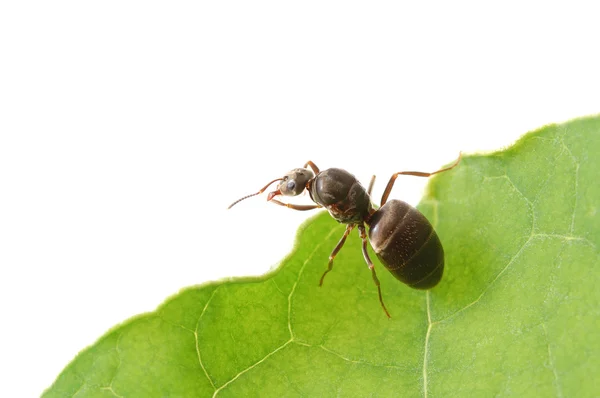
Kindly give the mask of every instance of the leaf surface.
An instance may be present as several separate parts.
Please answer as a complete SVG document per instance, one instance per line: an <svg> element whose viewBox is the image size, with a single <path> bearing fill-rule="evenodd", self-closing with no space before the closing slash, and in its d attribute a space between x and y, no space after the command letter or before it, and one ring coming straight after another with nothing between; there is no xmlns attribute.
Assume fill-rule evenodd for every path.
<svg viewBox="0 0 600 398"><path fill-rule="evenodd" d="M115 328L77 356L43 395L50 397L120 397L363 396L590 396L600 392L600 253L600 183L600 118L594 117L546 127L529 134L508 149L490 154L465 156L457 168L433 177L419 209L433 222L446 251L446 268L441 284L427 292L407 288L376 262L385 301L393 318L388 321L378 303L376 289L362 257L357 233L352 233L321 289L317 286L330 254L345 230L326 213L320 214L302 226L294 252L272 273L260 278L243 278L188 288L167 301L154 312L136 317Z"/></svg>

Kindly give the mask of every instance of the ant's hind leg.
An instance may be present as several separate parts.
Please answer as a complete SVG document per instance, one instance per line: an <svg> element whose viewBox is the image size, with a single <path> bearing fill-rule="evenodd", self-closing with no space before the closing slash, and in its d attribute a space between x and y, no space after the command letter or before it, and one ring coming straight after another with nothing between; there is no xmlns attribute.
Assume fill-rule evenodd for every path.
<svg viewBox="0 0 600 398"><path fill-rule="evenodd" d="M335 257L341 249L343 246L345 242L347 237L354 227L354 225L353 224L349 224L346 228L344 234L334 249L329 257L328 269L325 271L320 280L319 285L320 286L324 285L323 284L324 279L327 273L329 273L332 269L333 265L333 261Z"/></svg>
<svg viewBox="0 0 600 398"><path fill-rule="evenodd" d="M374 265L371 260L368 254L367 249L367 241L365 229L363 225L358 226L358 227L362 241L362 249L363 255L367 264L369 268L372 272L372 276L375 284L378 290L379 300L382 307L388 318L392 318L391 317L383 301L382 296L380 284L375 271Z"/></svg>
<svg viewBox="0 0 600 398"><path fill-rule="evenodd" d="M412 171L408 171L400 172L393 174L388 183L383 194L380 204L381 208L385 204L392 189L394 183L396 179L399 175L407 175L423 177L428 177L432 175L447 171L457 166L460 162L463 153L460 153L458 158L455 163L448 167L430 173L424 172Z"/></svg>

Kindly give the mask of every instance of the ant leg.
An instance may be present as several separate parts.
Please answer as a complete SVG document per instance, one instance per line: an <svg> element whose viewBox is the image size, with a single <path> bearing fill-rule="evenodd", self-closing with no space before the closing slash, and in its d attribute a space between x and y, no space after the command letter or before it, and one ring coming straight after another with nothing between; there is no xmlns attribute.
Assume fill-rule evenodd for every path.
<svg viewBox="0 0 600 398"><path fill-rule="evenodd" d="M281 202L275 199L271 199L270 202L274 203L281 206L287 207L291 209L302 211L310 210L318 208L319 208L323 207L319 205L298 205L286 203Z"/></svg>
<svg viewBox="0 0 600 398"><path fill-rule="evenodd" d="M373 175L370 181L367 192L370 197L375 181L376 177L377 176Z"/></svg>
<svg viewBox="0 0 600 398"><path fill-rule="evenodd" d="M310 166L314 172L315 175L319 174L320 171L319 168L310 160L305 163L304 168L307 168L307 166Z"/></svg>
<svg viewBox="0 0 600 398"><path fill-rule="evenodd" d="M382 207L386 202L391 191L394 183L398 175L407 175L423 177L428 177L432 175L447 171L457 166L460 162L462 155L460 152L458 159L450 166L436 171L431 173L412 171L399 172L392 175L390 180L387 185L381 200L380 206Z"/></svg>
<svg viewBox="0 0 600 398"><path fill-rule="evenodd" d="M359 225L358 228L360 233L360 237L362 240L362 249L363 255L367 264L369 268L372 272L372 276L375 284L378 290L379 300L382 307L388 318L392 318L386 308L382 298L380 283L377 277L374 266L368 254L367 249L367 241L365 229L364 225Z"/></svg>
<svg viewBox="0 0 600 398"><path fill-rule="evenodd" d="M332 252L329 257L328 269L324 272L319 282L319 286L322 286L325 277L327 273L331 272L333 265L333 261L336 256L345 243L347 237L354 227L354 224L348 224L344 233L344 234Z"/></svg>

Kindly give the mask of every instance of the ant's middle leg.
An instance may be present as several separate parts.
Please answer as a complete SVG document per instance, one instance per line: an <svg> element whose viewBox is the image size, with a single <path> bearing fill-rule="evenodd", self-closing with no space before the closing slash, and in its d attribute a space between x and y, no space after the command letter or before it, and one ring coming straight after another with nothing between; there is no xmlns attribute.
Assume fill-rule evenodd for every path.
<svg viewBox="0 0 600 398"><path fill-rule="evenodd" d="M354 227L354 225L352 224L348 224L344 233L344 234L332 252L329 257L328 269L325 271L320 280L319 285L320 286L322 286L325 277L327 273L329 273L332 269L333 265L333 261L336 256L343 246L345 242L347 237L350 233Z"/></svg>
<svg viewBox="0 0 600 398"><path fill-rule="evenodd" d="M407 175L423 177L428 177L432 175L447 171L457 166L461 160L462 154L459 154L459 156L455 163L448 167L429 173L425 172L411 171L400 172L393 174L384 191L380 204L381 208L385 204L391 192L394 183L396 179L399 175Z"/></svg>
<svg viewBox="0 0 600 398"><path fill-rule="evenodd" d="M377 176L373 175L370 181L367 192L370 197L372 192L372 191L375 181L376 177Z"/></svg>

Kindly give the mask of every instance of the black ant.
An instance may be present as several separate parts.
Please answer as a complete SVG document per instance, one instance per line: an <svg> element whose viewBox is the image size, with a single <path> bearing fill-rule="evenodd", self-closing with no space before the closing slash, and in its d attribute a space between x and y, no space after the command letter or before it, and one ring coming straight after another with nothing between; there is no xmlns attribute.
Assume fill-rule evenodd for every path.
<svg viewBox="0 0 600 398"><path fill-rule="evenodd" d="M231 204L229 208L247 198L261 194L274 182L280 181L276 190L268 194L267 200L281 206L302 211L325 207L337 222L347 224L344 234L329 257L328 268L321 277L319 285L322 286L326 274L332 270L333 260L344 244L348 235L357 226L362 242L362 252L377 287L381 305L387 316L390 317L382 298L380 283L377 277L374 266L367 251L367 234L365 225L369 227L368 236L371 245L377 256L387 269L398 279L412 288L421 289L429 289L437 285L442 278L444 267L444 253L442 245L433 227L424 215L411 205L399 200L387 200L397 177L403 175L426 177L449 170L457 166L461 160L461 156L450 166L431 173L412 171L399 172L392 175L385 189L378 209L373 208L370 197L375 179L373 175L367 191L353 175L343 169L333 168L322 171L310 160L303 167L291 170L283 177L271 181L258 192L244 197ZM315 205L300 205L284 203L274 199L277 195L296 196L305 191L306 189Z"/></svg>

